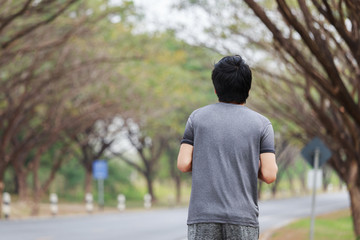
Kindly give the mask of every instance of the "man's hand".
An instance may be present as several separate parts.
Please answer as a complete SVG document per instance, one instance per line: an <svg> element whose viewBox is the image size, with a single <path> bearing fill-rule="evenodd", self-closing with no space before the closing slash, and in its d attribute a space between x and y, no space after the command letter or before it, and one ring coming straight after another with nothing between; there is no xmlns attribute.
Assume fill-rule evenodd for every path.
<svg viewBox="0 0 360 240"><path fill-rule="evenodd" d="M260 159L258 177L259 179L269 184L275 181L278 169L276 162L275 154L273 153L263 153L261 154L260 155Z"/></svg>
<svg viewBox="0 0 360 240"><path fill-rule="evenodd" d="M177 161L177 166L180 171L185 172L191 172L192 170L193 149L193 146L189 144L184 143L182 144L181 144L179 153Z"/></svg>

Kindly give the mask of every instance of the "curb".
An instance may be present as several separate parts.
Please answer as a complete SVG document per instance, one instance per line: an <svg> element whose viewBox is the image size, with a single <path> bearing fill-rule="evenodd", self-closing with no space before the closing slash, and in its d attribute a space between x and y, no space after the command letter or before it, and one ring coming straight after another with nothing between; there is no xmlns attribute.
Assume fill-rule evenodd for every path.
<svg viewBox="0 0 360 240"><path fill-rule="evenodd" d="M260 235L259 240L270 240L272 235L273 235L275 231L294 222L303 218L295 218L293 219L292 219L288 221L278 225L270 229L269 229L263 233L261 234Z"/></svg>

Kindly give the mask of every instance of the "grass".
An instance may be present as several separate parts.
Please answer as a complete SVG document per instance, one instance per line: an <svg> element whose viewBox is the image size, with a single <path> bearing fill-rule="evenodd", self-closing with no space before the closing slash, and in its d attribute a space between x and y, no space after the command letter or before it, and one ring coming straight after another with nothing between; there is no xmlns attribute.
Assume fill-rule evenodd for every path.
<svg viewBox="0 0 360 240"><path fill-rule="evenodd" d="M355 240L351 215L349 210L344 210L320 216L316 218L315 225L314 239L319 240L337 240L342 239L351 240ZM305 240L309 239L310 223L310 218L299 220L275 231L269 239L274 240Z"/></svg>

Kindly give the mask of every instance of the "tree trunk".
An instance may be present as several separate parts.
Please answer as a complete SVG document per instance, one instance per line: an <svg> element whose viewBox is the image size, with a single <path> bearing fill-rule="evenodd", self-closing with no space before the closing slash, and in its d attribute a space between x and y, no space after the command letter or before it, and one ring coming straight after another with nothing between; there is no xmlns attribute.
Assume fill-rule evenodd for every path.
<svg viewBox="0 0 360 240"><path fill-rule="evenodd" d="M331 179L331 172L332 174L330 167L329 167L326 165L322 168L323 172L322 170L323 186L323 190L325 193L328 189Z"/></svg>
<svg viewBox="0 0 360 240"><path fill-rule="evenodd" d="M340 178L338 187L340 191L342 190L344 185L344 182L340 177L339 180Z"/></svg>
<svg viewBox="0 0 360 240"><path fill-rule="evenodd" d="M180 176L176 175L178 176L175 176L176 192L176 204L180 204L181 200L181 180Z"/></svg>
<svg viewBox="0 0 360 240"><path fill-rule="evenodd" d="M360 237L360 186L356 185L349 189L349 192L351 204L351 210L353 219L354 231L356 235L356 239L359 239Z"/></svg>
<svg viewBox="0 0 360 240"><path fill-rule="evenodd" d="M15 173L17 188L17 190L19 201L24 202L27 200L28 196L27 174L27 172L25 171L24 170L21 159L15 159L14 163L12 165L13 168Z"/></svg>
<svg viewBox="0 0 360 240"><path fill-rule="evenodd" d="M26 201L28 197L28 186L26 180L26 173L25 175L24 171L15 171L16 173L16 177L18 185L18 193L19 201Z"/></svg>
<svg viewBox="0 0 360 240"><path fill-rule="evenodd" d="M2 207L3 201L2 202L3 197L3 193L5 185L4 184L4 172L5 170L1 171L0 172L0 220L2 217L2 209L3 205Z"/></svg>
<svg viewBox="0 0 360 240"><path fill-rule="evenodd" d="M152 197L152 202L156 202L157 200L157 199L154 193L153 188L153 182L152 178L148 172L145 177L146 177L148 192Z"/></svg>
<svg viewBox="0 0 360 240"><path fill-rule="evenodd" d="M353 220L354 230L355 236L356 234L356 239L360 239L360 186L359 167L358 163L355 159L350 162L347 178L347 184L350 197L350 201Z"/></svg>
<svg viewBox="0 0 360 240"><path fill-rule="evenodd" d="M15 173L13 175L14 189L14 194L20 195L19 194L19 185L17 177Z"/></svg>
<svg viewBox="0 0 360 240"><path fill-rule="evenodd" d="M301 186L303 193L306 193L307 195L308 191L306 184L305 176L304 174L300 174L299 179L300 177Z"/></svg>
<svg viewBox="0 0 360 240"><path fill-rule="evenodd" d="M258 199L262 199L262 190L263 182L260 180L258 180Z"/></svg>
<svg viewBox="0 0 360 240"><path fill-rule="evenodd" d="M36 216L39 215L40 211L40 204L41 200L46 192L45 191L44 189L40 188L34 192L33 201L32 209L31 210L31 214L32 216Z"/></svg>
<svg viewBox="0 0 360 240"><path fill-rule="evenodd" d="M290 171L287 171L287 175L289 184L290 192L291 190L292 195L295 195L294 183L293 182L293 176L288 172Z"/></svg>
<svg viewBox="0 0 360 240"><path fill-rule="evenodd" d="M91 169L89 172L89 169L85 168L86 175L85 176L85 194L88 193L92 193L92 173Z"/></svg>
<svg viewBox="0 0 360 240"><path fill-rule="evenodd" d="M40 193L36 191L35 193L34 191L33 203L31 211L31 216L35 216L39 215L40 211L40 197L41 199Z"/></svg>
<svg viewBox="0 0 360 240"><path fill-rule="evenodd" d="M272 198L275 198L277 193L279 181L277 179L273 184L271 188L272 196Z"/></svg>
<svg viewBox="0 0 360 240"><path fill-rule="evenodd" d="M39 202L41 197L39 196L40 194L40 184L38 176L38 171L40 164L40 158L38 157L33 160L34 165L33 166L33 204L31 212L32 217L33 216L35 216L39 214Z"/></svg>

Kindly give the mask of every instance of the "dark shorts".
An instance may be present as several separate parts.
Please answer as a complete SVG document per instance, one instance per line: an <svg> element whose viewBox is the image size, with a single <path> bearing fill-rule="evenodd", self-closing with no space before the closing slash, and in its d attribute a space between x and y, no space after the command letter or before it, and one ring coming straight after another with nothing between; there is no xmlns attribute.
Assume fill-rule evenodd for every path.
<svg viewBox="0 0 360 240"><path fill-rule="evenodd" d="M195 224L188 224L188 240L258 240L259 236L259 227L254 227L238 225L231 224L215 223L199 223Z"/></svg>

